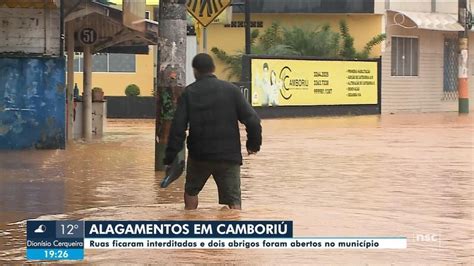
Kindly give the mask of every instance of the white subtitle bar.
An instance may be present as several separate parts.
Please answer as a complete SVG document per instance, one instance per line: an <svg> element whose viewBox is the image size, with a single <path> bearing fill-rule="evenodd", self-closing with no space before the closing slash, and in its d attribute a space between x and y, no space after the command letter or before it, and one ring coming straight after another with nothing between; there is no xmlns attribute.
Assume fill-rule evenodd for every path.
<svg viewBox="0 0 474 266"><path fill-rule="evenodd" d="M182 238L175 239L139 238L86 238L84 241L85 248L90 249L256 249L286 249L290 248L305 249L403 249L407 248L407 240L405 237L365 238L345 237L325 238L305 238L271 238L267 239L255 238L256 239L248 238L242 239L236 238L232 239L212 238L190 238L186 239Z"/></svg>

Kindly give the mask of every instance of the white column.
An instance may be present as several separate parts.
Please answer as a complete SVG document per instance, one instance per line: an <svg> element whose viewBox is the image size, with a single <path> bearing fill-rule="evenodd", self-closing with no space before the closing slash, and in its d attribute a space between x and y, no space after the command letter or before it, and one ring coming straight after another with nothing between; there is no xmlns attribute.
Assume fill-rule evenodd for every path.
<svg viewBox="0 0 474 266"><path fill-rule="evenodd" d="M69 141L73 140L74 136L73 131L74 107L73 91L74 89L74 31L74 27L73 23L66 23L67 31L67 74L67 91L66 95L68 104L67 107L67 140Z"/></svg>

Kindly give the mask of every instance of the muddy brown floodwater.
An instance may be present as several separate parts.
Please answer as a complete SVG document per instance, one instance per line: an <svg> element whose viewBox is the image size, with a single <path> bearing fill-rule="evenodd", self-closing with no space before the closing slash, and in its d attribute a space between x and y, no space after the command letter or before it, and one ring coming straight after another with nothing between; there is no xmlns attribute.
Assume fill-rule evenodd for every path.
<svg viewBox="0 0 474 266"><path fill-rule="evenodd" d="M184 212L182 203L183 177L166 189L159 189L162 172L154 173L154 120L112 120L108 122L107 136L90 144L78 143L70 145L66 151L0 151L0 261L25 261L25 219L164 220L254 220L275 219L294 220L294 236L406 236L409 248L400 250L287 250L86 250L86 262L171 263L214 263L219 262L257 264L331 264L340 263L363 264L418 264L435 263L439 264L474 263L473 182L473 152L474 116L459 116L455 113L439 114L429 114L310 118L263 120L264 143L258 156L245 156L242 171L243 211L221 210L217 203L217 191L213 182L208 182L201 195L200 210ZM431 241L416 236L432 236Z"/></svg>

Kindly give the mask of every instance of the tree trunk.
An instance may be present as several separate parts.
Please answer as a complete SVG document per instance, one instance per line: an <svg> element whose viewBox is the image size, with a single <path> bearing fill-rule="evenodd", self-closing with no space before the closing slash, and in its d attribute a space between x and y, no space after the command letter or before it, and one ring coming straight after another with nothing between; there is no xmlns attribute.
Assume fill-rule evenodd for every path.
<svg viewBox="0 0 474 266"><path fill-rule="evenodd" d="M185 86L186 80L185 72L186 60L186 26L187 28L185 0L160 0L159 25L159 32L160 40L157 54L158 58L156 100L157 100L156 121L155 156L155 170L159 171L164 169L163 161L165 149L168 142L168 135L176 107L177 101ZM179 156L184 156L181 152Z"/></svg>

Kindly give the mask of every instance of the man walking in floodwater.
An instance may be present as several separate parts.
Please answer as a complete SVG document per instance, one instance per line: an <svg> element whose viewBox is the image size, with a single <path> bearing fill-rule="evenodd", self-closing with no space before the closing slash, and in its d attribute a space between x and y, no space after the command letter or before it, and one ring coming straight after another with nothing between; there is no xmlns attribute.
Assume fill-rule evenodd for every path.
<svg viewBox="0 0 474 266"><path fill-rule="evenodd" d="M259 151L262 141L260 119L256 113L236 86L228 82L217 79L214 74L215 66L211 56L202 52L194 57L192 64L196 81L186 88L179 99L173 122L170 131L164 164L169 166L182 149L189 123L189 135L187 139L187 145L189 152L187 166L184 198L186 210L196 209L198 205L198 196L211 174L217 184L219 197L219 204L224 204L233 209L241 209L240 168L242 160L239 126L239 121L245 125L247 133L247 139L246 146L248 154L254 154Z"/></svg>

